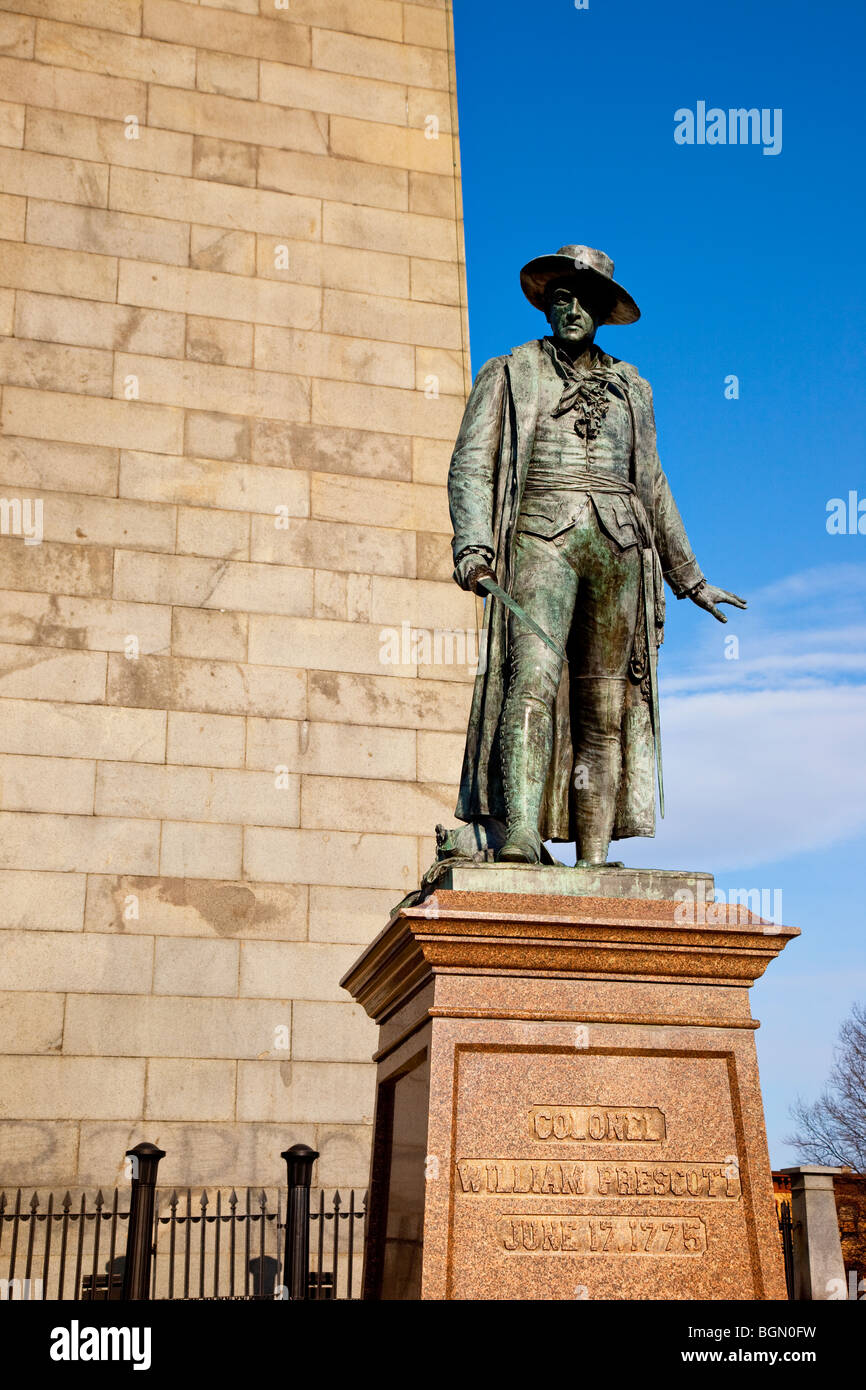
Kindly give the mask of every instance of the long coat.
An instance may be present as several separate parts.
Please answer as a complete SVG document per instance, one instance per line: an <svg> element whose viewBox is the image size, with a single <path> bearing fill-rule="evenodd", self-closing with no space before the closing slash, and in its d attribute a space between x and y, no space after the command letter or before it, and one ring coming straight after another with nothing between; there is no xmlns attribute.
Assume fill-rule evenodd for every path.
<svg viewBox="0 0 866 1390"><path fill-rule="evenodd" d="M535 339L483 364L469 397L451 463L448 483L455 561L468 546L489 550L498 583L510 592L514 534L536 428L540 375L547 360L540 341ZM633 424L631 482L646 515L651 564L643 569L651 575L648 611L653 615L652 632L640 618L635 648L642 649L643 673L638 658L635 679L628 682L622 722L623 769L612 838L655 834L654 744L650 707L648 662L655 663L664 625L663 575L679 597L703 579L658 457L651 388L633 366L594 349L600 364L617 375L629 402ZM486 655L476 679L456 815L462 820L505 819L498 736L505 691L508 653L508 615L499 601L487 600L484 620ZM542 840L571 841L576 839L573 785L575 730L580 710L572 705L566 661L554 712L553 748L540 825Z"/></svg>

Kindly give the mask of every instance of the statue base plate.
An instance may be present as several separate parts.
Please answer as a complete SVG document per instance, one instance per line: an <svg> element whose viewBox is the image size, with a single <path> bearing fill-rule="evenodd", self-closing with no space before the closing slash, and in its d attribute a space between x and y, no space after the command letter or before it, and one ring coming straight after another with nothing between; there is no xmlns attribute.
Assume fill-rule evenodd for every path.
<svg viewBox="0 0 866 1390"><path fill-rule="evenodd" d="M676 893L687 889L697 900L712 901L714 882L712 874L700 872L605 867L585 868L565 866L456 862L443 871L436 885L437 890L485 893L512 893L574 897L604 897L673 900Z"/></svg>
<svg viewBox="0 0 866 1390"><path fill-rule="evenodd" d="M442 890L417 906L400 908L342 981L379 1025L378 1081L364 1288L367 1298L443 1300L785 1299L786 1293L763 1118L748 989L795 933L734 907L714 912L712 926L679 922L670 898L555 895L522 888L526 868L481 868L496 892ZM504 874L520 891L498 888Z"/></svg>

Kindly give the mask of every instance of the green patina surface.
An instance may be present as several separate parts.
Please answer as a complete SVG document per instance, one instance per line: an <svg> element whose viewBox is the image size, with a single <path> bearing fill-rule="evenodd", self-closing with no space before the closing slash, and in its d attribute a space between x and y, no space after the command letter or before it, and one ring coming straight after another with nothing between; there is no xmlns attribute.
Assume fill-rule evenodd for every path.
<svg viewBox="0 0 866 1390"><path fill-rule="evenodd" d="M448 476L456 582L479 593L489 577L512 599L512 610L489 596L485 607L486 663L476 678L457 811L486 849L505 862L534 863L543 857L542 840L576 842L579 864L604 865L611 839L654 835L656 774L661 790L661 755L656 670L665 617L664 584L724 621L719 602L745 607L743 600L706 582L696 560L657 452L651 388L634 367L601 351L593 341L599 323L634 321L638 307L612 279L612 261L589 248L570 247L525 266L521 281L529 298L547 313L552 335L523 345L481 367L467 405ZM450 852L463 855L463 842L457 834Z"/></svg>

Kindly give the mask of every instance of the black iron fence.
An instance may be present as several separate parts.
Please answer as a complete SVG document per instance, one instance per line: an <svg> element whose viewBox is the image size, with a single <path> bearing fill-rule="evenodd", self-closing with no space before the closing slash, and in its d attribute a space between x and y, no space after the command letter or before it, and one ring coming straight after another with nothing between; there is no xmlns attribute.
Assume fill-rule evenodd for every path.
<svg viewBox="0 0 866 1390"><path fill-rule="evenodd" d="M787 1294L788 1300L794 1300L795 1296L793 1233L793 1226L790 1201L783 1201L779 1204L778 1223L783 1255Z"/></svg>
<svg viewBox="0 0 866 1390"><path fill-rule="evenodd" d="M159 1186L155 1180L163 1152L148 1144L131 1151L132 1188L105 1199L101 1189L94 1198L63 1196L0 1192L0 1299L73 1300L151 1299L206 1300L359 1299L368 1194L310 1189L311 1166L318 1155L300 1144L285 1152L288 1182L285 1188L175 1189Z"/></svg>

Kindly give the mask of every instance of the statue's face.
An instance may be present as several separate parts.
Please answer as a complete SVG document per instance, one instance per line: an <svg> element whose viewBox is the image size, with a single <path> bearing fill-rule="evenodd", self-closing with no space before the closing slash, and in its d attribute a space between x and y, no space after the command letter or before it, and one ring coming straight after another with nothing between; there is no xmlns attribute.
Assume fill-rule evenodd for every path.
<svg viewBox="0 0 866 1390"><path fill-rule="evenodd" d="M600 320L599 310L589 302L586 292L576 281L564 280L551 286L547 298L547 317L555 337L570 342L592 340Z"/></svg>

